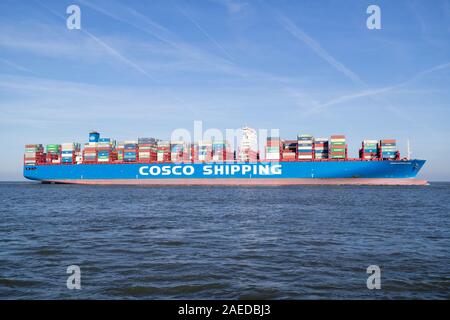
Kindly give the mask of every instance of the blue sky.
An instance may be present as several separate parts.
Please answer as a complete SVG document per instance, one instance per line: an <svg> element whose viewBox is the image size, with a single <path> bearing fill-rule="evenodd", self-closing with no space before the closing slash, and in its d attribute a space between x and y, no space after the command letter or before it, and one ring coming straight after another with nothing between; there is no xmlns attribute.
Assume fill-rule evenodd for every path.
<svg viewBox="0 0 450 320"><path fill-rule="evenodd" d="M361 139L396 138L403 154L407 138L411 143L413 156L429 160L420 176L433 180L450 180L450 146L448 142L450 135L450 0L414 1L240 1L236 0L108 1L18 1L2 0L0 4L0 141L3 150L0 159L0 180L20 179L23 147L26 143L60 143L70 141L86 142L88 131L94 129L119 140L148 136L168 138L175 128L193 129L193 120L202 120L205 128L238 128L245 124L258 128L279 128L282 138L293 138L299 132L328 137L332 134L347 134L352 155L356 155ZM81 7L81 30L69 30L66 26L66 7L75 3ZM367 8L371 3L381 7L381 30L370 30L366 28Z"/></svg>

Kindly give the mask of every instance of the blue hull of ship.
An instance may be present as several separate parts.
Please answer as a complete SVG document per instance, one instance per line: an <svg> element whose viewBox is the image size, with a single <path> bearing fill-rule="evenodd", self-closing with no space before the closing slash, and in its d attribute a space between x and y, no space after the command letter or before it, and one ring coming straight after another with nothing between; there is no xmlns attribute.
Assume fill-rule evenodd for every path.
<svg viewBox="0 0 450 320"><path fill-rule="evenodd" d="M176 164L170 163L159 163L145 164L141 163L119 164L72 164L24 166L24 177L28 179L46 182L60 182L69 183L73 181L103 181L126 180L131 181L176 179L180 181L205 179L213 181L215 179L250 179L257 184L259 179L276 179L281 182L285 179L348 179L352 178L369 179L404 179L415 178L424 164L425 160L407 160L389 161L312 161L260 163L211 163L207 164L195 163Z"/></svg>

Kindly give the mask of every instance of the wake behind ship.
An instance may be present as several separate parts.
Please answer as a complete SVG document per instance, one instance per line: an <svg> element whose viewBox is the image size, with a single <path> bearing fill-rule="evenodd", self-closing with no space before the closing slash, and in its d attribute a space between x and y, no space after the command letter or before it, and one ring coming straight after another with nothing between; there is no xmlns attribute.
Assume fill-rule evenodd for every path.
<svg viewBox="0 0 450 320"><path fill-rule="evenodd" d="M227 141L201 141L194 143L187 143L183 141L168 141L146 138L118 143L109 138L101 138L98 132L90 132L89 139L82 150L80 143L49 144L45 147L40 144L26 145L24 160L24 178L48 183L144 185L289 185L337 184L376 185L425 185L428 181L415 179L426 160L401 159L394 140L364 140L359 151L359 158L349 158L345 136L337 135L326 138L315 138L311 135L299 134L296 140L282 140L277 137L269 137L263 154L257 151L256 131L245 127L238 150L231 150Z"/></svg>

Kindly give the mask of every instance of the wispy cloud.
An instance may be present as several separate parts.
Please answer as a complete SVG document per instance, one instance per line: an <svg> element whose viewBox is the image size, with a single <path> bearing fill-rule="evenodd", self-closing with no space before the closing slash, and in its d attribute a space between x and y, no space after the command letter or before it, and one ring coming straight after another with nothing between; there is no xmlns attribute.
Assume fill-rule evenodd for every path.
<svg viewBox="0 0 450 320"><path fill-rule="evenodd" d="M420 72L413 76L409 79L405 81L398 84L377 89L373 89L363 90L356 93L343 95L332 99L324 103L320 103L315 105L309 110L308 114L312 114L332 106L358 99L366 97L374 97L403 88L424 77L435 72L443 70L450 68L450 61L430 68Z"/></svg>
<svg viewBox="0 0 450 320"><path fill-rule="evenodd" d="M417 74L406 81L397 85L390 86L377 89L372 89L354 72L336 59L320 45L320 43L308 35L296 25L288 18L280 13L274 11L278 21L289 33L312 49L317 55L328 63L328 64L351 80L355 84L363 88L362 91L350 94L346 94L332 99L324 103L319 104L315 104L303 115L307 116L322 111L331 106L340 104L344 102L348 102L352 100L366 97L381 104L389 111L405 121L411 123L415 121L401 108L395 106L382 95L386 93L407 85L430 73L443 69L448 68L450 64L446 63L428 69ZM424 129L431 130L431 128L423 124Z"/></svg>
<svg viewBox="0 0 450 320"><path fill-rule="evenodd" d="M186 58L201 64L207 65L215 70L235 76L246 77L247 73L242 70L228 60L216 56L195 47L179 39L177 35L148 17L132 8L114 1L109 1L107 6L115 9L106 9L106 6L100 7L84 0L80 0L81 3L111 18L126 24L157 39L163 43L179 51ZM119 11L120 15L114 12ZM217 45L219 45L216 40Z"/></svg>
<svg viewBox="0 0 450 320"><path fill-rule="evenodd" d="M154 80L154 77L152 76L144 69L136 63L130 59L126 57L121 53L117 50L110 46L88 31L87 30L83 30L83 32L93 39L96 42L108 52L111 56L121 61L135 70L149 78L153 80Z"/></svg>
<svg viewBox="0 0 450 320"><path fill-rule="evenodd" d="M87 28L81 28L80 31L85 34L93 40L104 49L108 54L114 58L119 60L138 72L153 80L155 79L145 70L141 67L135 62L125 56L125 55L109 45L94 35L90 32L85 29ZM65 22L65 17L61 15L57 12L47 6L43 4L39 1L37 1L38 4Z"/></svg>
<svg viewBox="0 0 450 320"><path fill-rule="evenodd" d="M222 5L226 7L226 8L230 14L236 14L241 12L250 5L246 2L241 1L237 0L213 0L213 1Z"/></svg>
<svg viewBox="0 0 450 320"><path fill-rule="evenodd" d="M418 23L420 31L420 38L427 44L435 48L439 49L443 49L447 45L448 41L443 42L433 37L433 33L430 30L429 26L426 22L423 16L423 12L424 8L423 8L422 4L414 1L408 1L407 3L409 8L413 15L416 19ZM443 14L446 14L445 9Z"/></svg>
<svg viewBox="0 0 450 320"><path fill-rule="evenodd" d="M203 71L221 73L233 77L237 77L243 79L270 82L288 82L287 77L280 77L263 71L246 69L241 67L232 61L231 56L206 30L193 20L190 21L198 26L204 33L207 38L218 46L227 58L223 58L184 41L176 34L152 19L131 7L115 1L107 1L103 7L84 0L80 0L80 3L109 17L118 21L126 24L160 41L164 44L176 50L181 60L185 61L185 65L189 64L194 65L197 71Z"/></svg>
<svg viewBox="0 0 450 320"><path fill-rule="evenodd" d="M201 27L189 13L180 6L176 6L179 11L200 31L203 35L221 51L228 59L233 60L233 59L229 52L217 41L202 27Z"/></svg>
<svg viewBox="0 0 450 320"><path fill-rule="evenodd" d="M365 85L358 75L348 68L342 63L336 59L322 47L320 43L311 37L302 30L296 25L288 18L281 14L277 13L278 20L281 25L293 36L304 43L309 47L321 58L338 71L345 75L348 78L356 84L361 85Z"/></svg>
<svg viewBox="0 0 450 320"><path fill-rule="evenodd" d="M0 58L0 63L12 68L19 71L24 72L30 72L31 70L21 65L9 60L2 58Z"/></svg>

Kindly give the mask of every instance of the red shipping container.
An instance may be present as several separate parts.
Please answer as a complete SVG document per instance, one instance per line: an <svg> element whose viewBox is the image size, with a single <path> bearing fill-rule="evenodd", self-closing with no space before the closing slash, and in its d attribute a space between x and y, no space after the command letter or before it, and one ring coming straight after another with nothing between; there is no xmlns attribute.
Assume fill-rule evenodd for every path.
<svg viewBox="0 0 450 320"><path fill-rule="evenodd" d="M280 141L267 141L267 142L266 146L269 147L277 147L281 146L281 145Z"/></svg>
<svg viewBox="0 0 450 320"><path fill-rule="evenodd" d="M344 152L330 152L329 155L332 156L344 156L347 154Z"/></svg>

